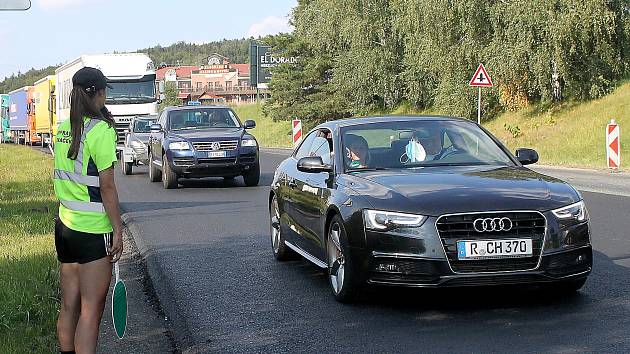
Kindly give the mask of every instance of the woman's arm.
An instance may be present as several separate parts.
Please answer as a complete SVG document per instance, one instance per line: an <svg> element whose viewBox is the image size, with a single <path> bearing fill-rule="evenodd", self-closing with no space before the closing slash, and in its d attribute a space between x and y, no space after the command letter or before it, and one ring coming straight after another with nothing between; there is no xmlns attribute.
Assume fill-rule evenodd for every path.
<svg viewBox="0 0 630 354"><path fill-rule="evenodd" d="M100 172L99 171L100 185L100 191L104 207L113 228L113 242L108 251L111 257L112 257L111 262L117 262L123 252L122 231L122 223L120 215L119 202L114 177L114 170L113 166Z"/></svg>

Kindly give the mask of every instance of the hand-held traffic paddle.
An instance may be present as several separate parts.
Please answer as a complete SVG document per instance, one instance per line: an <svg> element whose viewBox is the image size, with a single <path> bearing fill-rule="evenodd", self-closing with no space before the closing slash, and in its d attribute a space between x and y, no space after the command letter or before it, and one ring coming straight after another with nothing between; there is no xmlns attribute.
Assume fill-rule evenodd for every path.
<svg viewBox="0 0 630 354"><path fill-rule="evenodd" d="M114 265L115 279L115 284L112 293L112 320L115 331L119 339L122 339L126 331L127 317L127 291L124 283L119 276L119 266L117 261Z"/></svg>

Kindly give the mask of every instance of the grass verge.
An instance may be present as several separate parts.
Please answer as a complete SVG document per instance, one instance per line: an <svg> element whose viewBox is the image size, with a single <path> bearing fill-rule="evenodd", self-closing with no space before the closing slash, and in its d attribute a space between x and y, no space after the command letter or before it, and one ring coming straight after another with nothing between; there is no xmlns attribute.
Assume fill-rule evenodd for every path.
<svg viewBox="0 0 630 354"><path fill-rule="evenodd" d="M57 210L51 178L53 165L51 157L26 147L0 143L0 353L47 353L56 351L55 323L58 311L58 266L56 261L53 235L54 229L53 220Z"/></svg>
<svg viewBox="0 0 630 354"><path fill-rule="evenodd" d="M290 121L285 121L275 122L269 117L265 117L262 112L261 104L245 104L232 106L233 109L242 121L249 119L255 120L257 125L256 127L250 131L256 138L262 147L292 147L292 129Z"/></svg>

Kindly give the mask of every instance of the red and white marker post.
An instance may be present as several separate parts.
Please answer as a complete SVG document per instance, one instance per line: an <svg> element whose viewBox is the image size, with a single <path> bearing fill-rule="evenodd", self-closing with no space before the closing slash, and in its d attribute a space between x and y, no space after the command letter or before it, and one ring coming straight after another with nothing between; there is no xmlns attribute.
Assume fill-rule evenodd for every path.
<svg viewBox="0 0 630 354"><path fill-rule="evenodd" d="M295 147L301 143L302 139L302 125L301 120L297 119L293 119L295 120L292 120L292 126L293 146Z"/></svg>
<svg viewBox="0 0 630 354"><path fill-rule="evenodd" d="M483 64L481 62L474 75L469 82L469 86L474 87L478 87L478 124L480 124L481 108L481 87L492 87L493 85L492 81L490 77L487 73Z"/></svg>
<svg viewBox="0 0 630 354"><path fill-rule="evenodd" d="M618 125L614 119L611 119L611 122L607 125L606 130L606 152L607 162L608 168L614 170L618 170L620 165L620 129Z"/></svg>

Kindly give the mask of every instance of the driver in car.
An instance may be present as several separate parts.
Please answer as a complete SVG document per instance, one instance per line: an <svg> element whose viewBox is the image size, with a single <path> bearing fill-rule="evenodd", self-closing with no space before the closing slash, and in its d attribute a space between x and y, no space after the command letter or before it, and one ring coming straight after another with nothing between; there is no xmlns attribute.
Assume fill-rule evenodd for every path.
<svg viewBox="0 0 630 354"><path fill-rule="evenodd" d="M346 145L346 162L350 168L363 168L367 167L368 162L369 158L369 150L368 145L366 141L363 137L353 134L349 134L345 136L344 141Z"/></svg>

